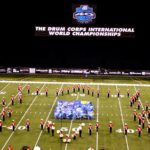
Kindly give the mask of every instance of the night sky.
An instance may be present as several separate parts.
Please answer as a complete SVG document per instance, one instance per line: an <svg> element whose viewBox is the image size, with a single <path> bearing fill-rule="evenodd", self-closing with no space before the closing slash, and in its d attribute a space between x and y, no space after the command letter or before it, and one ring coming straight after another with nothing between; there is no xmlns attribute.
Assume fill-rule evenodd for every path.
<svg viewBox="0 0 150 150"><path fill-rule="evenodd" d="M134 69L138 70L142 69L146 70L150 69L150 64L148 52L150 49L148 35L147 31L148 27L148 15L146 10L140 12L135 3L128 0L119 2L114 0L113 1L107 0L103 1L99 0L64 0L54 1L50 0L48 1L41 1L39 4L37 0L32 4L26 4L28 5L20 4L18 8L18 6L14 7L10 4L7 8L2 19L4 20L2 24L5 30L1 30L1 53L0 66L11 66L15 67L19 66L30 67L40 67L49 68L53 67L64 68L98 68L96 67L115 69ZM136 32L135 38L115 38L95 37L91 38L75 37L34 37L34 26L39 25L46 26L44 25L63 26L75 26L72 22L72 4L95 4L97 17L96 22L93 26L122 27L134 27ZM7 9L9 12L7 15Z"/></svg>

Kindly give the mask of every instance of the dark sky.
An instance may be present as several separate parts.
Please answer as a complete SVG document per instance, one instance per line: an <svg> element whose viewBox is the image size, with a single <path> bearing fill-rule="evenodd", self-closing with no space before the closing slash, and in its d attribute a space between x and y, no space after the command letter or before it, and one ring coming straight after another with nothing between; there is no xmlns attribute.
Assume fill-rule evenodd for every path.
<svg viewBox="0 0 150 150"><path fill-rule="evenodd" d="M140 12L135 2L130 0L123 1L119 1L113 0L114 1L107 0L103 1L99 0L67 0L51 1L53 0L45 1L44 0L40 2L36 1L31 4L19 4L19 6L12 7L11 3L3 13L4 15L2 19L4 20L2 24L5 30L3 30L1 45L1 53L0 66L20 66L45 67L86 68L98 68L96 67L119 69L150 69L150 64L148 52L150 49L148 35L147 31L148 29L148 13L141 4ZM53 37L34 37L34 25L53 25L59 26L63 25L70 26L75 26L72 22L72 4L95 4L97 8L96 9L97 17L95 26L107 26L130 27L134 27L136 32L135 38L106 38L102 37L96 38L72 38L66 37L68 38L60 37L59 38Z"/></svg>

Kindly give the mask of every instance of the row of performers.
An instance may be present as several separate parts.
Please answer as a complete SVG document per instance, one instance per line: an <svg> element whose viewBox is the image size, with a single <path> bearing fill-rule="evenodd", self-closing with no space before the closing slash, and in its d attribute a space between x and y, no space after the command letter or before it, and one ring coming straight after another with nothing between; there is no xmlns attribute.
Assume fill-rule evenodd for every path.
<svg viewBox="0 0 150 150"><path fill-rule="evenodd" d="M132 106L136 101L140 95L139 91L137 92L136 93L136 94L132 96L130 101L130 105L132 108ZM17 93L18 97L18 100L21 105L23 101L22 94L22 87L21 90L18 90L18 95ZM64 89L59 90L58 88L56 91L56 96L59 96L60 91L63 96L64 94ZM11 100L11 104L14 105L15 100L15 96L13 95L12 94ZM4 96L2 99L2 104L3 106L6 105L6 100ZM108 89L107 94L108 99L110 96L110 90ZM45 94L47 97L48 95L48 90L46 87ZM100 95L100 91L98 89L97 93L97 97L101 96ZM39 95L39 88L36 89L36 94ZM70 91L69 89L71 88L67 88L67 92L69 95ZM118 97L120 97L120 91L118 91L117 94ZM90 89L88 86L88 96L90 93ZM92 96L94 96L94 89L92 89ZM127 95L129 98L129 92L128 90ZM30 89L28 89L28 93L30 93ZM84 94L84 89L83 92ZM140 107L139 105L138 107ZM75 93L75 90L74 91Z"/></svg>
<svg viewBox="0 0 150 150"><path fill-rule="evenodd" d="M80 92L82 89L82 93L88 92L87 93L89 96L91 92L91 94L93 97L95 92L96 93L97 93L97 97L101 96L100 95L100 90L96 90L96 92L95 91L94 88L92 88L88 86L74 85L72 88L72 92L75 93L77 92L75 91ZM63 96L65 92L68 94L70 94L71 88L69 87L65 88L67 89L61 88L63 89L56 89L56 96L60 95L59 94L60 92ZM27 93L30 94L30 85L27 85ZM107 94L108 99L110 96L110 90L108 87ZM38 87L36 90L36 95L39 95L40 90ZM45 95L48 96L48 89L46 86L45 91ZM130 92L128 88L127 90L127 95L128 99L130 96ZM18 91L22 91L22 87L20 84L18 87ZM120 97L120 91L118 88L117 92L117 96ZM138 96L140 94L139 89L137 92Z"/></svg>
<svg viewBox="0 0 150 150"><path fill-rule="evenodd" d="M51 130L52 136L54 136L55 126L55 124L50 121L47 122L47 124L45 124L43 119L41 119L40 124L40 129L43 130L44 130L44 126L46 125L47 131L49 134ZM82 138L82 125L80 125L78 129L78 132L76 131L73 132L72 137L75 140L77 136L78 133L80 138L81 136ZM91 137L93 131L93 127L92 124L89 124L88 128L88 132ZM137 129L138 133L138 135L141 136L142 128L140 122ZM26 128L28 132L30 129L30 124L31 126L29 119L27 119L26 122ZM111 134L113 130L113 126L112 121L110 121L108 127L109 127L109 131ZM126 136L128 132L128 125L126 122L124 125L124 132ZM60 139L64 139L62 138L64 137L63 130L57 130L60 132L56 132L59 134ZM11 126L12 126L12 131L15 131L16 123L13 119ZM96 122L95 129L96 127L96 132L99 132L100 125L99 122ZM1 119L0 122L0 132L2 132L3 123ZM148 128L148 132L150 135L150 121L148 124L147 130Z"/></svg>

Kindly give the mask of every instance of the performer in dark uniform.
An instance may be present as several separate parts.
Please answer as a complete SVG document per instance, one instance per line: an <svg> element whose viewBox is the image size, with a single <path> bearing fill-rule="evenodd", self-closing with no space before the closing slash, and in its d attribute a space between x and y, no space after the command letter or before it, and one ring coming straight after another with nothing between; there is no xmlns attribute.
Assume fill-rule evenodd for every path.
<svg viewBox="0 0 150 150"><path fill-rule="evenodd" d="M46 97L48 97L48 89L46 87L45 92Z"/></svg>
<svg viewBox="0 0 150 150"><path fill-rule="evenodd" d="M92 98L94 95L94 89L92 89Z"/></svg>
<svg viewBox="0 0 150 150"><path fill-rule="evenodd" d="M79 129L79 137L82 137L82 126L80 124Z"/></svg>
<svg viewBox="0 0 150 150"><path fill-rule="evenodd" d="M51 129L52 131L52 136L54 136L55 126L53 122Z"/></svg>
<svg viewBox="0 0 150 150"><path fill-rule="evenodd" d="M128 127L127 123L125 123L124 127L125 135L127 135Z"/></svg>
<svg viewBox="0 0 150 150"><path fill-rule="evenodd" d="M85 87L83 85L82 87L82 91L84 94L85 90Z"/></svg>
<svg viewBox="0 0 150 150"><path fill-rule="evenodd" d="M138 136L141 137L141 135L142 129L140 124L138 127Z"/></svg>
<svg viewBox="0 0 150 150"><path fill-rule="evenodd" d="M37 88L36 91L36 95L39 95L39 88Z"/></svg>
<svg viewBox="0 0 150 150"><path fill-rule="evenodd" d="M136 108L134 111L134 121L136 121L137 115Z"/></svg>
<svg viewBox="0 0 150 150"><path fill-rule="evenodd" d="M73 93L75 93L75 86L73 86Z"/></svg>
<svg viewBox="0 0 150 150"><path fill-rule="evenodd" d="M130 93L128 88L127 93L127 98L129 98L130 97Z"/></svg>
<svg viewBox="0 0 150 150"><path fill-rule="evenodd" d="M110 89L108 89L107 94L108 99L110 96Z"/></svg>
<svg viewBox="0 0 150 150"><path fill-rule="evenodd" d="M2 132L2 127L3 125L2 120L0 120L0 132Z"/></svg>
<svg viewBox="0 0 150 150"><path fill-rule="evenodd" d="M142 129L144 129L145 125L145 119L146 118L142 117Z"/></svg>
<svg viewBox="0 0 150 150"><path fill-rule="evenodd" d="M67 94L70 94L70 88L68 86L67 90Z"/></svg>
<svg viewBox="0 0 150 150"><path fill-rule="evenodd" d="M148 124L148 132L150 135L150 121Z"/></svg>
<svg viewBox="0 0 150 150"><path fill-rule="evenodd" d="M148 110L148 119L150 119L150 107Z"/></svg>
<svg viewBox="0 0 150 150"><path fill-rule="evenodd" d="M42 118L40 124L41 131L42 129L43 131L44 126L44 122Z"/></svg>
<svg viewBox="0 0 150 150"><path fill-rule="evenodd" d="M80 92L80 85L78 85L78 92Z"/></svg>
<svg viewBox="0 0 150 150"><path fill-rule="evenodd" d="M27 119L26 124L27 131L31 130L30 129L30 124L29 119Z"/></svg>
<svg viewBox="0 0 150 150"><path fill-rule="evenodd" d="M112 121L110 121L109 124L109 132L112 133Z"/></svg>
<svg viewBox="0 0 150 150"><path fill-rule="evenodd" d="M13 120L12 123L12 130L15 131L16 122Z"/></svg>
<svg viewBox="0 0 150 150"><path fill-rule="evenodd" d="M118 89L117 93L117 97L120 98L120 90Z"/></svg>
<svg viewBox="0 0 150 150"><path fill-rule="evenodd" d="M29 86L28 84L27 89L28 94L30 94L30 84Z"/></svg>
<svg viewBox="0 0 150 150"><path fill-rule="evenodd" d="M100 91L98 89L97 94L97 98L101 97L100 96Z"/></svg>
<svg viewBox="0 0 150 150"><path fill-rule="evenodd" d="M93 125L89 124L89 129L88 127L89 131L89 134L91 137L92 133L92 126Z"/></svg>
<svg viewBox="0 0 150 150"><path fill-rule="evenodd" d="M14 101L15 99L13 94L11 98L12 105L14 105Z"/></svg>
<svg viewBox="0 0 150 150"><path fill-rule="evenodd" d="M59 91L60 90L56 89L56 97L58 97Z"/></svg>
<svg viewBox="0 0 150 150"><path fill-rule="evenodd" d="M99 128L99 124L97 120L95 127L96 127L96 132L98 132Z"/></svg>
<svg viewBox="0 0 150 150"><path fill-rule="evenodd" d="M89 96L90 93L90 87L87 87L87 92Z"/></svg>

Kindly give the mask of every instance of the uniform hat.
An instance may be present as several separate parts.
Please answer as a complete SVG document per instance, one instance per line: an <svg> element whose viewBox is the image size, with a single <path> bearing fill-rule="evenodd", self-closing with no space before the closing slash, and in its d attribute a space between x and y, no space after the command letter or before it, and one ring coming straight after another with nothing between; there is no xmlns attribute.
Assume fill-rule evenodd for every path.
<svg viewBox="0 0 150 150"><path fill-rule="evenodd" d="M141 127L141 125L137 125L140 127Z"/></svg>
<svg viewBox="0 0 150 150"><path fill-rule="evenodd" d="M0 122L2 121L1 119Z"/></svg>
<svg viewBox="0 0 150 150"><path fill-rule="evenodd" d="M137 109L133 110L136 111L136 110Z"/></svg>
<svg viewBox="0 0 150 150"><path fill-rule="evenodd" d="M147 123L150 124L150 122Z"/></svg>
<svg viewBox="0 0 150 150"><path fill-rule="evenodd" d="M112 121L108 122L111 123L112 123Z"/></svg>
<svg viewBox="0 0 150 150"><path fill-rule="evenodd" d="M127 123L124 124L127 125Z"/></svg>

